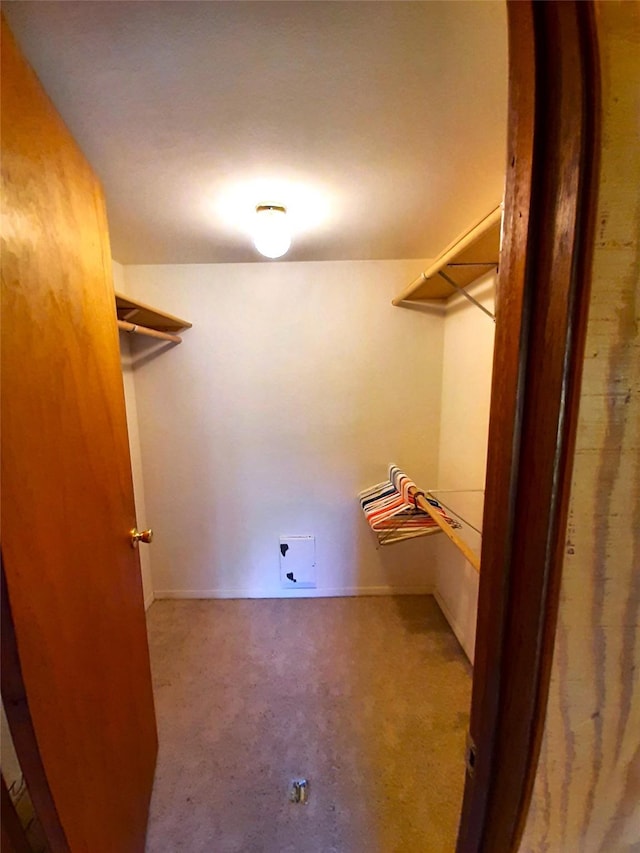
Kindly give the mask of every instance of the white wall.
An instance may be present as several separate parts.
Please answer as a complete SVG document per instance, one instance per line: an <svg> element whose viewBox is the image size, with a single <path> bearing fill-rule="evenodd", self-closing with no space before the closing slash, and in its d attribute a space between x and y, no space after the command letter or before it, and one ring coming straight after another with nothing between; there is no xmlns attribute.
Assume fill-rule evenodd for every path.
<svg viewBox="0 0 640 853"><path fill-rule="evenodd" d="M143 529L148 526L146 519L145 497L141 455L137 408L131 356L130 335L124 332L120 332L119 336L129 440L136 515L138 529ZM147 609L153 601L153 589L149 550L143 546L139 548L144 600ZM116 291L123 292L125 288L123 267L116 262L112 262L113 268L114 287Z"/></svg>
<svg viewBox="0 0 640 853"><path fill-rule="evenodd" d="M194 322L179 346L158 344L142 338L131 340L148 524L153 526L152 567L155 596L272 596L292 594L279 589L279 534L314 534L317 538L318 589L303 593L323 595L434 590L436 537L414 540L377 550L356 499L360 490L385 478L389 462L400 464L419 483L434 483L438 472L443 317L428 309L400 310L391 306L391 298L425 266L423 261L366 261L348 262L157 266L127 266L123 289L132 296Z"/></svg>
<svg viewBox="0 0 640 853"><path fill-rule="evenodd" d="M444 326L443 364L438 487L442 490L459 490L452 494L436 493L479 530L482 523L483 494L466 491L484 489L486 466L489 412L495 325L491 319L461 296L457 296L448 305ZM476 571L445 537L438 537L437 550L438 554L437 599L468 657L473 662L475 638L479 577ZM496 273L492 271L471 287L469 292L489 310L493 310ZM463 526L459 533L476 553L480 553L481 538L469 527Z"/></svg>

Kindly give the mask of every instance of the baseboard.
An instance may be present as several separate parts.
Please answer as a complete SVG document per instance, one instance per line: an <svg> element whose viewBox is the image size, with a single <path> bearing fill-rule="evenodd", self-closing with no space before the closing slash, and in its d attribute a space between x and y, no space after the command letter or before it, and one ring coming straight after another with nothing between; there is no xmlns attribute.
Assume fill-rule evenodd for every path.
<svg viewBox="0 0 640 853"><path fill-rule="evenodd" d="M367 596L416 595L434 594L435 590L434 585L425 585L405 587L384 586L334 588L324 589L280 590L282 591L264 590L228 589L190 590L154 590L154 599L242 599L340 597Z"/></svg>
<svg viewBox="0 0 640 853"><path fill-rule="evenodd" d="M155 599L155 596L153 592L151 594L144 598L144 605L145 611L147 611L153 603Z"/></svg>
<svg viewBox="0 0 640 853"><path fill-rule="evenodd" d="M456 620L440 594L437 588L433 592L436 601L444 616L471 664L473 664L473 659L474 649L469 649L467 640L459 622Z"/></svg>

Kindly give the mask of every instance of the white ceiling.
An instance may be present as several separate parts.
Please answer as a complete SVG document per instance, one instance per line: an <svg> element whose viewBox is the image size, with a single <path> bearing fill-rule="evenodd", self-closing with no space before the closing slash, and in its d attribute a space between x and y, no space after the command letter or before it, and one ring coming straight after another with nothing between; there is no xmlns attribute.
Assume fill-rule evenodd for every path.
<svg viewBox="0 0 640 853"><path fill-rule="evenodd" d="M124 263L194 263L260 261L247 235L247 225L258 202L277 202L288 206L294 237L289 260L429 258L501 201L505 167L507 84L506 4L500 0L463 2L242 2L3 2L4 13L25 54L102 181L106 192L114 259Z"/></svg>

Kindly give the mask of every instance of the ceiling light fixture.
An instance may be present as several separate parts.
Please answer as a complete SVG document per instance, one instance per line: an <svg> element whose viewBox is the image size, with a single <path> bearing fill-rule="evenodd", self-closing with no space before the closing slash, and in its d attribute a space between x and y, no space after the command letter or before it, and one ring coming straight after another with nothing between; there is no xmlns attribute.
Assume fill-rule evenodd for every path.
<svg viewBox="0 0 640 853"><path fill-rule="evenodd" d="M262 255L273 259L283 256L288 250L291 244L291 236L287 220L285 207L277 204L261 204L256 207L256 218L254 230L254 245Z"/></svg>

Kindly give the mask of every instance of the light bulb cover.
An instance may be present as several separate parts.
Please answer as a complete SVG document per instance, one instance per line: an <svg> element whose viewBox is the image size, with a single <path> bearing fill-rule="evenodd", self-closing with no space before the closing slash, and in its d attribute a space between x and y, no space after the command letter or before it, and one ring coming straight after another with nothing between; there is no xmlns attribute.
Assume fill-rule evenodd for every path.
<svg viewBox="0 0 640 853"><path fill-rule="evenodd" d="M256 218L254 230L254 244L258 251L266 257L273 259L283 256L288 250L291 244L291 236L286 215L286 210L282 205L272 204L261 204L256 207Z"/></svg>

